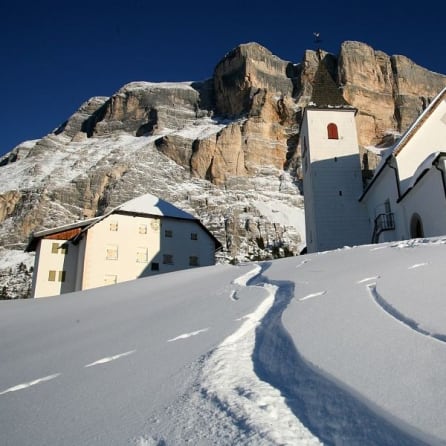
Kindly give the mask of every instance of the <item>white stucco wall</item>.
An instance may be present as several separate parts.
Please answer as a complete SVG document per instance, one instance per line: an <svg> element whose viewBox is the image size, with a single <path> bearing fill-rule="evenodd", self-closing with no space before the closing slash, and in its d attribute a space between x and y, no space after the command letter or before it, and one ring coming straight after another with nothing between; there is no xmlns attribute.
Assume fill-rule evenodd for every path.
<svg viewBox="0 0 446 446"><path fill-rule="evenodd" d="M307 109L304 118L301 130L301 144L303 155L304 201L305 207L307 251L312 252L334 249L349 245L368 243L368 220L365 206L358 201L363 189L354 110L335 109L331 110ZM338 129L338 139L329 139L327 129L328 123L335 123Z"/></svg>
<svg viewBox="0 0 446 446"><path fill-rule="evenodd" d="M359 154L358 141L355 118L355 109L335 109L331 110L319 109L306 109L305 116L305 125L303 130L307 133L311 133L311 162L318 161L334 158L332 157L336 156L340 157ZM338 129L338 133L339 139L328 139L327 134L327 125L330 123L335 123Z"/></svg>
<svg viewBox="0 0 446 446"><path fill-rule="evenodd" d="M60 249L57 254L52 252L52 247L53 243L61 245L67 242L63 240L43 239L39 243L36 253L35 268L33 279L33 297L41 297L57 295L68 292L75 291L76 287L76 278L78 251L78 247L69 243L67 254L63 254ZM50 271L54 271L54 280L49 280Z"/></svg>
<svg viewBox="0 0 446 446"><path fill-rule="evenodd" d="M444 235L446 234L446 200L440 172L433 167L426 175L425 174L416 185L401 202L401 206L404 208L408 230L410 231L410 224L413 214L418 214L421 219L425 237L430 237Z"/></svg>
<svg viewBox="0 0 446 446"><path fill-rule="evenodd" d="M390 207L390 211L393 213L395 222L395 230L381 232L378 242L407 239L407 235L405 218L402 214L402 208L396 203L399 197L398 192L395 171L386 165L377 179L368 191L363 201L367 208L370 224L369 228L370 242L373 233L374 223L376 217L380 214L385 213L385 202L389 199Z"/></svg>
<svg viewBox="0 0 446 446"><path fill-rule="evenodd" d="M110 284L116 279L116 283L135 279L142 276L174 271L191 267L189 263L189 256L198 256L200 266L210 265L214 263L214 243L206 231L196 222L192 220L183 220L164 217L160 219L147 217L116 214L112 214L89 229L86 242L84 265L82 279L82 290ZM117 248L117 259L107 259L107 249ZM147 261L142 261L138 256L138 252L147 248ZM164 263L166 254L172 256L172 263ZM141 225L146 225L147 233L140 233L139 229ZM159 270L152 270L152 263L158 263ZM109 227L117 223L117 231L112 231ZM165 237L165 230L171 231L172 237ZM197 240L191 240L191 233L197 234Z"/></svg>
<svg viewBox="0 0 446 446"><path fill-rule="evenodd" d="M424 121L422 127L412 135L401 151L396 157L398 164L399 173L402 184L402 193L404 193L410 179L420 164L432 153L446 150L446 141L444 136L446 133L446 101L442 100L438 105L426 121Z"/></svg>

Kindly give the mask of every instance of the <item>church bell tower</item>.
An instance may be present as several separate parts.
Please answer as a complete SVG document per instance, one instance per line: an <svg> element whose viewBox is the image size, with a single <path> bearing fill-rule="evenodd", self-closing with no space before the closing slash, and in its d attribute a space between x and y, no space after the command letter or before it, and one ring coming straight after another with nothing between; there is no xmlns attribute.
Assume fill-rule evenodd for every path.
<svg viewBox="0 0 446 446"><path fill-rule="evenodd" d="M355 117L357 110L349 105L344 99L322 60L315 76L311 101L304 111L301 125L300 142L302 157L303 184L305 213L307 253L316 252L369 243L370 241L368 216L365 208L358 200L362 193L363 186Z"/></svg>

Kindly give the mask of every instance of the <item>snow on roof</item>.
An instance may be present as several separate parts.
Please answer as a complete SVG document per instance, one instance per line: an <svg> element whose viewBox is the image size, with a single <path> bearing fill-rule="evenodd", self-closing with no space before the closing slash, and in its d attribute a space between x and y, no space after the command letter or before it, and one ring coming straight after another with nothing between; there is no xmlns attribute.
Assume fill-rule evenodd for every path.
<svg viewBox="0 0 446 446"><path fill-rule="evenodd" d="M417 131L418 129L431 114L446 95L446 86L432 101L426 109L421 114L403 135L399 141L395 144L393 152L396 157L404 148L407 143L411 138Z"/></svg>
<svg viewBox="0 0 446 446"><path fill-rule="evenodd" d="M410 181L405 191L399 199L398 202L403 200L414 188L421 179L433 166L437 164L437 162L440 158L444 158L446 156L446 152L433 152L422 162L415 172Z"/></svg>
<svg viewBox="0 0 446 446"><path fill-rule="evenodd" d="M426 158L419 166L414 173L408 186L408 188L410 188L414 186L420 176L421 175L427 170L429 170L440 153L441 152L434 152L427 156Z"/></svg>
<svg viewBox="0 0 446 446"><path fill-rule="evenodd" d="M196 217L180 209L168 202L148 193L133 199L117 207L110 212L111 213L118 211L133 213L152 215L192 220L196 220Z"/></svg>

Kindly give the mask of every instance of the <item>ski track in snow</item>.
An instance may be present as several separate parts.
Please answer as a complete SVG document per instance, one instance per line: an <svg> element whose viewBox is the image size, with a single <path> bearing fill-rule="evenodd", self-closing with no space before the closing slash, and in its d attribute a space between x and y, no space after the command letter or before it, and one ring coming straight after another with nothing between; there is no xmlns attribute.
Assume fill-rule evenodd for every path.
<svg viewBox="0 0 446 446"><path fill-rule="evenodd" d="M282 323L282 315L288 304L294 297L294 286L292 282L268 281L257 267L232 283L267 290L269 294L254 312L244 317L245 321L239 329L220 344L205 361L202 371L201 389L206 400L212 402L215 408L229 417L242 433L236 441L224 444L239 444L256 446L287 445L336 445L343 444L369 446L384 444L391 446L415 446L420 444L373 412L361 402L320 374L299 355ZM322 291L305 297L316 297L327 293Z"/></svg>
<svg viewBox="0 0 446 446"><path fill-rule="evenodd" d="M303 297L298 299L299 301L303 301L317 297L321 296L326 294L328 292L325 290L323 291L317 292L309 294Z"/></svg>
<svg viewBox="0 0 446 446"><path fill-rule="evenodd" d="M381 246L370 249L370 251L375 251L388 248L388 246L384 245L385 246Z"/></svg>
<svg viewBox="0 0 446 446"><path fill-rule="evenodd" d="M248 282L253 278L260 273L261 269L260 265L255 265L254 268L237 278L232 281L232 284L238 286L236 287L241 288L246 287ZM237 301L239 298L238 294L238 290L232 290L229 296L230 300L235 301Z"/></svg>
<svg viewBox="0 0 446 446"><path fill-rule="evenodd" d="M245 287L249 281L250 280L256 276L261 272L261 268L260 265L255 265L254 268L249 271L241 276L233 280L233 284L241 286L241 287Z"/></svg>
<svg viewBox="0 0 446 446"><path fill-rule="evenodd" d="M29 382L20 384L9 388L1 392L0 391L0 396L8 393L17 391L25 389L47 381L49 381L56 378L61 375L60 373L56 373L56 374L49 375Z"/></svg>
<svg viewBox="0 0 446 446"><path fill-rule="evenodd" d="M130 351L129 351L112 356L108 357L105 357L84 366L85 368L92 367L98 365L100 365L114 361L121 358L132 354L136 352L136 350L132 350Z"/></svg>
<svg viewBox="0 0 446 446"><path fill-rule="evenodd" d="M201 333L205 332L209 330L209 328L204 328L206 329L201 329L193 332L187 333L182 334L174 338L167 340L167 342L172 342L183 339L186 339L190 337L195 336Z"/></svg>
<svg viewBox="0 0 446 446"><path fill-rule="evenodd" d="M0 396L11 392L15 392L21 390L34 386L38 384L52 380L60 376L62 373L54 373L56 374L49 375L26 383L22 383L9 388L1 392L0 391ZM126 352L109 357L105 357L84 366L84 368L92 367L98 365L104 364L121 358L132 354L136 352L136 350L132 350Z"/></svg>
<svg viewBox="0 0 446 446"><path fill-rule="evenodd" d="M427 262L423 262L423 263L414 264L414 265L408 267L408 269L413 269L418 268L423 266L427 266L428 264Z"/></svg>
<svg viewBox="0 0 446 446"><path fill-rule="evenodd" d="M232 290L229 297L231 301L237 301L239 299L236 290Z"/></svg>
<svg viewBox="0 0 446 446"><path fill-rule="evenodd" d="M265 444L296 445L320 443L329 445L370 446L382 445L391 446L420 446L420 442L411 437L374 412L338 384L334 383L319 369L306 361L296 349L299 345L290 336L282 322L284 312L289 304L295 297L295 283L290 281L271 281L259 274L256 280L276 288L275 303L264 317L256 332L256 342L253 358L257 376L277 389L287 405L299 422L313 435L310 440L301 440L282 438L276 443Z"/></svg>
<svg viewBox="0 0 446 446"><path fill-rule="evenodd" d="M309 259L306 259L302 261L296 266L296 270L298 268L300 268L310 261Z"/></svg>
<svg viewBox="0 0 446 446"><path fill-rule="evenodd" d="M214 351L205 365L203 372L203 387L207 396L217 403L219 407L231 416L237 424L245 427L251 445L321 445L320 441L307 429L293 413L278 389L266 382L259 379L254 369L253 355L256 341L256 329L273 304L277 287L267 283L258 288L267 289L268 295L260 304L254 312L244 317L245 321L239 329L223 341ZM256 266L253 270L234 280L235 284L247 286L248 281L258 275L261 271L261 266Z"/></svg>
<svg viewBox="0 0 446 446"><path fill-rule="evenodd" d="M446 334L433 333L420 327L418 322L406 316L394 307L381 296L377 291L376 287L376 283L366 285L370 295L376 304L387 314L398 322L415 331L420 334L441 342L446 344Z"/></svg>
<svg viewBox="0 0 446 446"><path fill-rule="evenodd" d="M376 276L368 277L360 280L355 283L360 284L361 284L372 281L375 281L381 277L378 275Z"/></svg>

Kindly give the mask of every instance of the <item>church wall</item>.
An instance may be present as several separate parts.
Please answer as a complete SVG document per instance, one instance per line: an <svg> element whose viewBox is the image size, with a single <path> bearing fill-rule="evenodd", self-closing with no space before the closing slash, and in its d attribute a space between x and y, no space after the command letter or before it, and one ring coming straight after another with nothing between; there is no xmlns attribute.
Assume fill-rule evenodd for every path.
<svg viewBox="0 0 446 446"><path fill-rule="evenodd" d="M314 197L312 183L310 180L312 173L312 168L308 146L308 124L306 119L304 119L301 125L301 142L302 154L303 176L303 185L304 201L305 219L306 241L307 252L315 252L318 243L317 232L315 229Z"/></svg>
<svg viewBox="0 0 446 446"><path fill-rule="evenodd" d="M377 180L368 191L363 201L367 208L370 225L369 233L370 237L369 242L371 242L374 228L375 218L387 211L386 206L386 200L390 205L390 212L393 213L395 224L395 230L385 231L380 234L379 242L384 242L388 241L405 239L407 238L405 218L402 208L397 204L398 194L397 184L394 170L386 165Z"/></svg>
<svg viewBox="0 0 446 446"><path fill-rule="evenodd" d="M362 181L358 157L354 155L339 157L334 161L333 159L312 163L312 175L313 181L312 190L314 213L317 217L314 222L314 226L318 235L318 251L322 251L341 247L362 244L368 242L368 224L365 206L358 202Z"/></svg>
<svg viewBox="0 0 446 446"><path fill-rule="evenodd" d="M398 165L399 173L402 184L402 192L403 194L412 176L418 167L430 154L441 151L445 151L446 147L446 142L444 136L446 132L446 100L442 100L438 105L430 117L423 122L422 126L418 130L408 141L396 157Z"/></svg>
<svg viewBox="0 0 446 446"><path fill-rule="evenodd" d="M354 110L344 110L334 109L332 110L306 109L306 118L308 131L311 132L311 162L320 161L333 158L335 156L339 157L357 154L359 163L359 155L358 140L354 115ZM338 129L339 139L328 139L327 134L327 125L330 123L335 123Z"/></svg>
<svg viewBox="0 0 446 446"><path fill-rule="evenodd" d="M368 225L365 207L357 201L362 192L362 179L354 113L353 109L307 109L301 130L301 144L303 157L304 196L306 223L307 252L324 251L368 242L367 233ZM327 129L329 124L337 124L338 138L329 139Z"/></svg>
<svg viewBox="0 0 446 446"><path fill-rule="evenodd" d="M446 234L446 200L440 172L433 167L427 174L423 176L420 180L401 202L401 206L405 208L406 220L409 230L410 237L410 225L411 219L414 214L418 214L421 220L425 237L430 237L444 235Z"/></svg>

